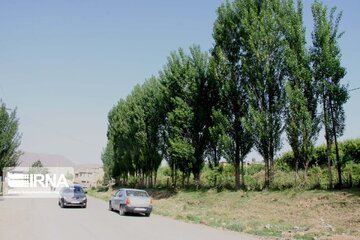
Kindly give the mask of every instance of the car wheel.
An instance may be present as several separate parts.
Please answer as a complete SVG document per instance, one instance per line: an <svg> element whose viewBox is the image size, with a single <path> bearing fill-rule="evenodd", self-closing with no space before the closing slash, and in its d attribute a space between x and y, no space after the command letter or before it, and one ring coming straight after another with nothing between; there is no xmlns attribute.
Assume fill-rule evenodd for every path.
<svg viewBox="0 0 360 240"><path fill-rule="evenodd" d="M113 209L111 205L111 201L109 201L109 206L108 210L111 211L113 211Z"/></svg>
<svg viewBox="0 0 360 240"><path fill-rule="evenodd" d="M151 213L145 213L145 216L148 217L149 217Z"/></svg>
<svg viewBox="0 0 360 240"><path fill-rule="evenodd" d="M62 201L60 201L60 207L63 208L65 207Z"/></svg>
<svg viewBox="0 0 360 240"><path fill-rule="evenodd" d="M119 208L119 214L122 216L126 215L125 214L125 210L123 205L120 205Z"/></svg>
<svg viewBox="0 0 360 240"><path fill-rule="evenodd" d="M86 208L87 206L87 204L86 204L82 206L82 208Z"/></svg>

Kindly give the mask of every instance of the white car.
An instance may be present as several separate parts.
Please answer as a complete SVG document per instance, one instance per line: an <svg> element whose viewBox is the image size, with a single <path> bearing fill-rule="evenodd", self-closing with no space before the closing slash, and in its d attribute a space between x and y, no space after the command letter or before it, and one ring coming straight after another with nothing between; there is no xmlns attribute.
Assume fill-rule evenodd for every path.
<svg viewBox="0 0 360 240"><path fill-rule="evenodd" d="M152 211L152 200L146 191L138 189L122 188L117 191L111 198L109 201L109 210L115 210L119 211L120 215L124 215L127 213L138 213L145 214L148 218Z"/></svg>

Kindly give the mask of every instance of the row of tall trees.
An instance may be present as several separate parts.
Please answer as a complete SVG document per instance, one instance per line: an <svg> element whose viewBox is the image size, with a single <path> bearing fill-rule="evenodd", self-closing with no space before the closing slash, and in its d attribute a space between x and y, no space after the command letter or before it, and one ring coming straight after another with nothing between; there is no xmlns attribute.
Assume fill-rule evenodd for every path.
<svg viewBox="0 0 360 240"><path fill-rule="evenodd" d="M156 172L162 160L166 160L172 171L172 183L177 184L177 170L182 173L182 182L188 181L192 173L195 183L199 183L201 169L206 161L210 167L217 167L222 156L235 165L235 177L236 189L245 185L243 166L245 158L253 147L262 157L265 164L265 184L269 187L274 177L274 163L276 154L282 146L282 133L286 132L287 139L294 153L296 172L300 163L307 170L320 129L323 125L328 149L329 185L333 186L331 172L331 147L343 133L345 116L343 106L348 98L347 88L340 81L345 75L345 70L340 63L341 53L337 42L342 34L338 32L341 14L335 15L336 9L332 8L329 13L328 8L316 0L312 5L314 27L311 47L307 46L305 29L303 21L303 6L301 1L283 0L236 0L222 4L218 9L213 31L214 45L210 52L210 56L198 46L191 47L188 53L181 49L171 53L158 77L152 77L141 86L136 86L130 95L124 100L120 100L109 114L108 144L103 153L103 160L107 176L126 179L134 174L151 185L156 181ZM339 177L339 183L341 186L341 167L339 154L337 150L336 160Z"/></svg>
<svg viewBox="0 0 360 240"><path fill-rule="evenodd" d="M108 143L102 155L105 171L107 177L121 177L126 181L130 175L137 176L143 181L147 178L156 180L156 172L162 161L162 156L160 153L160 147L161 141L159 131L163 119L160 104L163 104L162 95L162 86L156 78L150 78L144 85L135 87L130 95L124 100L120 100L116 106L111 110L108 116L109 125L108 126Z"/></svg>

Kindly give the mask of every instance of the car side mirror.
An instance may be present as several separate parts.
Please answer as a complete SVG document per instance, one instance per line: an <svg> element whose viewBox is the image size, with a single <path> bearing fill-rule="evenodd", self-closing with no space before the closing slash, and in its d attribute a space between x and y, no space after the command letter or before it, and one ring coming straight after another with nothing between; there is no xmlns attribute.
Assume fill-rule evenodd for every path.
<svg viewBox="0 0 360 240"><path fill-rule="evenodd" d="M85 190L84 193L87 194L87 190Z"/></svg>

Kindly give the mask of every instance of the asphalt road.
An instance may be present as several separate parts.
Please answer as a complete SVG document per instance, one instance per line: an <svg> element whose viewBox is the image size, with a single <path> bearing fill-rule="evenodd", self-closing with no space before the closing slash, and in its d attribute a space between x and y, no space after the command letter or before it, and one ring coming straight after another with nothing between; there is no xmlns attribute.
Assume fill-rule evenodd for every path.
<svg viewBox="0 0 360 240"><path fill-rule="evenodd" d="M88 197L88 206L86 209L76 208L71 208L61 209L57 204L57 199L16 199L0 198L0 240L29 240L34 239L38 240L75 239L87 239L85 240L99 239L154 240L213 240L217 239L224 240L252 240L257 238L237 233L215 229L202 225L190 224L155 215L149 217L137 216L121 216L116 212L107 211L107 202L94 198Z"/></svg>

